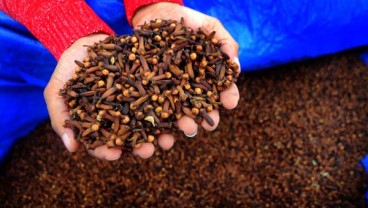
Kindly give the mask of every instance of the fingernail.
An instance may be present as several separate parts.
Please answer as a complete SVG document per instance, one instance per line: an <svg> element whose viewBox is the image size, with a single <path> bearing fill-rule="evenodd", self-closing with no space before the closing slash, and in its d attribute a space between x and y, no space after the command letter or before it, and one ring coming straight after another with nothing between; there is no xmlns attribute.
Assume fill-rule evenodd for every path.
<svg viewBox="0 0 368 208"><path fill-rule="evenodd" d="M238 64L239 68L239 72L241 72L241 67L240 62L238 57L234 57L234 62Z"/></svg>
<svg viewBox="0 0 368 208"><path fill-rule="evenodd" d="M71 152L70 148L71 144L70 138L67 133L64 133L62 136L62 140L65 146L69 152Z"/></svg>
<svg viewBox="0 0 368 208"><path fill-rule="evenodd" d="M184 133L186 136L191 138L196 136L196 135L198 131L197 129L193 134L188 134Z"/></svg>
<svg viewBox="0 0 368 208"><path fill-rule="evenodd" d="M114 150L113 152L109 152L109 153L105 155L105 159L109 161L114 161L120 158L120 157L122 153L122 151L116 150L116 151Z"/></svg>

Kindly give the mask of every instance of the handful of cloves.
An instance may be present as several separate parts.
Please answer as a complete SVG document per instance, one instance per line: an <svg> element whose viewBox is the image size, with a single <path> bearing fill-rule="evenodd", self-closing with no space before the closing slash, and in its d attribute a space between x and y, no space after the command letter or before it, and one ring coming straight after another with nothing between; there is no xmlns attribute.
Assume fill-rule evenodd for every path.
<svg viewBox="0 0 368 208"><path fill-rule="evenodd" d="M184 26L184 20L179 21L156 19L142 25L140 29L134 30L134 35L110 36L104 40L87 47L88 55L82 62L75 60L76 66L73 76L60 91L60 95L64 97L70 113L71 119L65 121L65 126L73 128L76 134L76 139L81 142L89 149L93 149L105 143L108 147L124 148L130 149L138 146L143 142L151 142L156 143L156 138L159 134L177 129L177 120L184 115L191 117L199 124L205 119L210 126L215 124L206 113L220 107L219 93L227 88L236 81L239 73L239 66L230 60L228 56L220 50L221 43L214 37L215 31L207 35L200 28L196 32L192 29Z"/></svg>

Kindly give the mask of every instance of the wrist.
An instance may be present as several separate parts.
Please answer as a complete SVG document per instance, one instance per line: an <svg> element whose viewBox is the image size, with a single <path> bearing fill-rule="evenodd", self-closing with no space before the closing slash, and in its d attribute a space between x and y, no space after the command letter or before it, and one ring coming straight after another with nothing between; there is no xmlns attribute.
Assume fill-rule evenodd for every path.
<svg viewBox="0 0 368 208"><path fill-rule="evenodd" d="M183 6L177 3L167 2L157 2L159 3L155 3L144 6L137 10L132 19L132 25L134 28L142 24L146 21L153 20L158 18L162 18L166 16L174 16L169 14L173 13L173 14L177 13L176 11Z"/></svg>
<svg viewBox="0 0 368 208"><path fill-rule="evenodd" d="M60 60L64 57L62 56L68 56L68 54L73 54L77 53L78 54L83 52L86 56L87 54L87 48L84 46L89 45L91 45L96 42L98 42L105 39L105 38L109 36L109 35L102 33L97 33L89 35L80 38L71 44L61 55Z"/></svg>

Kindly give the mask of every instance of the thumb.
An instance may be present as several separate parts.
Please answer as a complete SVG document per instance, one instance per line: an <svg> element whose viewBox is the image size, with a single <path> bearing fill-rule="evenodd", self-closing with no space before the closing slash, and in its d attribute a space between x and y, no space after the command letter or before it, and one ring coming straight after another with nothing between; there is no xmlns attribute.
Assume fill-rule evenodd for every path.
<svg viewBox="0 0 368 208"><path fill-rule="evenodd" d="M61 137L64 144L67 149L71 152L75 152L78 148L79 144L74 138L74 134L72 130L63 126L64 121L69 118L69 114L64 102L63 98L58 94L58 90L62 88L62 85L58 85L54 83L49 83L44 92L44 96L46 101L51 121L52 126L56 133Z"/></svg>
<svg viewBox="0 0 368 208"><path fill-rule="evenodd" d="M214 38L221 43L221 50L229 56L232 60L236 62L239 66L240 68L238 56L239 46L237 42L235 40L218 19L213 17L208 17L209 21L204 25L203 30L208 34L209 34L214 31L216 31Z"/></svg>

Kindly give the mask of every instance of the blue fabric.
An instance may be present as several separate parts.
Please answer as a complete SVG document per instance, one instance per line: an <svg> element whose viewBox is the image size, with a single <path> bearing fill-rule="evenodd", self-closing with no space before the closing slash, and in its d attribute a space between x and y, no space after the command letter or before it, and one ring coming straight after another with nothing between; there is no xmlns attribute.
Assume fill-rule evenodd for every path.
<svg viewBox="0 0 368 208"><path fill-rule="evenodd" d="M368 41L368 0L339 0L335 1L307 0L261 0L233 1L217 0L205 2L190 0L184 0L185 4L194 9L218 18L233 36L240 45L240 53L239 58L244 71L260 69L297 60L328 54L355 47L367 45ZM46 107L43 97L43 91L56 65L56 61L48 51L22 26L14 21L5 14L0 12L0 102L0 159L4 156L15 140L27 134L42 121L48 118ZM87 0L87 2L96 12L105 21L119 34L126 34L132 32L125 17L122 0L109 0L105 1ZM368 61L368 54L361 55Z"/></svg>
<svg viewBox="0 0 368 208"><path fill-rule="evenodd" d="M195 9L216 17L222 21L224 25L237 41L240 46L240 58L242 66L242 70L253 70L285 63L306 58L314 57L368 44L368 1L364 0L338 0L334 1L318 0L257 0L235 1L216 0L203 4L196 1L185 1L186 5Z"/></svg>
<svg viewBox="0 0 368 208"><path fill-rule="evenodd" d="M46 106L42 96L43 90L48 81L56 62L52 55L29 33L25 27L15 22L7 16L0 12L0 42L1 46L0 55L0 120L0 159L5 155L15 140L16 139L25 135L33 129L42 121L48 117Z"/></svg>
<svg viewBox="0 0 368 208"><path fill-rule="evenodd" d="M366 155L361 161L361 163L366 171L368 172L368 155Z"/></svg>
<svg viewBox="0 0 368 208"><path fill-rule="evenodd" d="M362 60L366 63L368 63L368 51L366 51L362 53L360 57L361 57Z"/></svg>
<svg viewBox="0 0 368 208"><path fill-rule="evenodd" d="M364 168L367 173L368 171L368 155L365 156L365 157L361 159L360 163ZM365 194L366 199L368 199L368 192L366 192L366 196Z"/></svg>

